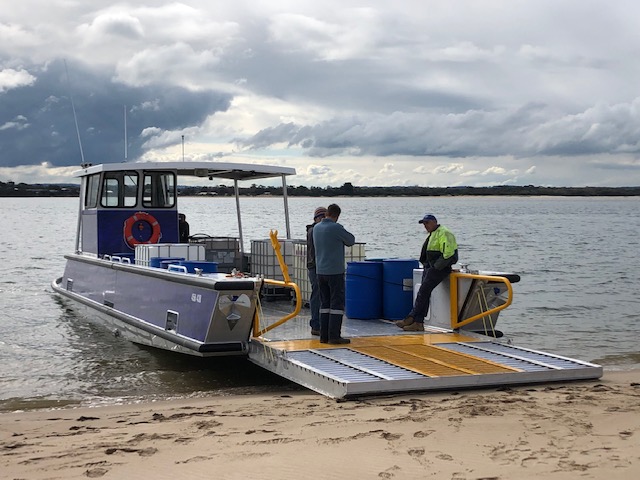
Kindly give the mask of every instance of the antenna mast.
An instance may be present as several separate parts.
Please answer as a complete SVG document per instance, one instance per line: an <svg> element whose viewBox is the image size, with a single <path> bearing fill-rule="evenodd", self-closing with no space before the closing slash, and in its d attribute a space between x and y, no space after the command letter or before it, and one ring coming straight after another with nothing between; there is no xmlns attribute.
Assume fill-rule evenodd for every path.
<svg viewBox="0 0 640 480"><path fill-rule="evenodd" d="M69 88L69 95L73 113L76 131L80 150L81 158L81 167L84 168L86 164L85 162L81 140L78 124L76 112L73 97L69 75L66 60L64 60L65 71Z"/></svg>
<svg viewBox="0 0 640 480"><path fill-rule="evenodd" d="M124 159L126 163L128 155L127 149L128 145L126 144L128 143L127 136L127 109L125 104L124 107Z"/></svg>
<svg viewBox="0 0 640 480"><path fill-rule="evenodd" d="M184 135L182 135L182 161L184 162L185 157L184 150Z"/></svg>

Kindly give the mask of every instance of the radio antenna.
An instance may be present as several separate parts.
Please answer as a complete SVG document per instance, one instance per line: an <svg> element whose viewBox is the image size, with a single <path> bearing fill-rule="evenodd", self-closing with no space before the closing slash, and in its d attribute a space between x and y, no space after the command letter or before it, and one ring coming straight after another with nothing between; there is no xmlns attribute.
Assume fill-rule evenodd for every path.
<svg viewBox="0 0 640 480"><path fill-rule="evenodd" d="M127 146L128 148L127 142L128 144L127 135L127 109L125 104L124 107L124 159L126 163L128 157Z"/></svg>
<svg viewBox="0 0 640 480"><path fill-rule="evenodd" d="M78 124L76 112L73 98L70 79L67 66L66 60L65 58L64 63L68 86L69 88L69 95L73 113L78 142L80 150L81 158L81 168L85 168L86 164L85 162L81 140Z"/></svg>

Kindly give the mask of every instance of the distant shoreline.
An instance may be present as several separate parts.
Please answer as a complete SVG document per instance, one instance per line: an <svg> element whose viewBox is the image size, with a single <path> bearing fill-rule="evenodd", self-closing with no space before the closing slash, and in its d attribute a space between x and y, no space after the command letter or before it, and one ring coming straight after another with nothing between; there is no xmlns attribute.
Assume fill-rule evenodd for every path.
<svg viewBox="0 0 640 480"><path fill-rule="evenodd" d="M449 187L396 186L388 187L359 187L346 183L340 187L321 187L288 186L287 191L288 196L297 197L371 197L405 196L410 197L425 196L429 197L440 196L560 196L587 197L640 196L640 186L621 187L546 187L529 185L523 186L507 186L473 187L469 186ZM69 184L29 184L9 182L0 182L0 197L79 197L79 185ZM178 186L179 196L233 196L233 187L221 185L214 186ZM240 195L245 196L282 196L282 188L254 185L240 188Z"/></svg>

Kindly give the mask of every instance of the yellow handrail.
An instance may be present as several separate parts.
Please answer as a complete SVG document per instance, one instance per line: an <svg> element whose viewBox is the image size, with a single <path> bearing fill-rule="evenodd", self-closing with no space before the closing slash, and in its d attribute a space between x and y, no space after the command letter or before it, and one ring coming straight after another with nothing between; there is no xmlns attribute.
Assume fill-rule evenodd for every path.
<svg viewBox="0 0 640 480"><path fill-rule="evenodd" d="M257 337L279 326L298 315L302 306L301 293L298 285L291 281L288 271L288 267L285 262L281 252L281 247L277 237L278 231L271 230L270 235L271 243L276 255L284 277L284 281L269 279L263 279L264 283L293 289L295 294L296 302L294 311L266 327L261 329L259 323L259 316L256 309L256 314L254 318L253 335Z"/></svg>
<svg viewBox="0 0 640 480"><path fill-rule="evenodd" d="M491 315L506 308L512 303L513 297L513 291L511 283L506 277L475 274L471 273L452 272L450 276L450 300L451 322L451 328L455 330L472 322ZM507 287L508 295L507 301L501 305L482 312L466 319L460 321L458 315L458 278L469 278L496 282L497 281L504 283Z"/></svg>

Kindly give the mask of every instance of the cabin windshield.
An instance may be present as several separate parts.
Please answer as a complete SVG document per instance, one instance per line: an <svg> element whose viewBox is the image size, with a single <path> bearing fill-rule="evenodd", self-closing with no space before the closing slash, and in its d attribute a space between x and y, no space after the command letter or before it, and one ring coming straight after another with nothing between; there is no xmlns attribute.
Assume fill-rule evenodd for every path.
<svg viewBox="0 0 640 480"><path fill-rule="evenodd" d="M104 207L134 207L137 201L138 174L134 172L107 172L104 176L102 188L101 205Z"/></svg>
<svg viewBox="0 0 640 480"><path fill-rule="evenodd" d="M144 172L143 206L149 208L170 208L175 205L176 187L175 174L172 172L164 172L154 171L154 172Z"/></svg>

